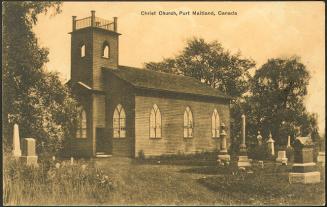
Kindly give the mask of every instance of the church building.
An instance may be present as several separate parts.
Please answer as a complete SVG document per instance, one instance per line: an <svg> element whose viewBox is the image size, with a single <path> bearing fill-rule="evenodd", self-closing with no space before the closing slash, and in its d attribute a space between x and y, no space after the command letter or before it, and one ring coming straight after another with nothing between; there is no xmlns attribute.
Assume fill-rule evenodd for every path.
<svg viewBox="0 0 327 207"><path fill-rule="evenodd" d="M223 122L226 131L227 147L230 143L230 97L217 90L210 87L191 77L170 74L132 67L119 65L119 38L121 34L117 32L117 20L115 16L112 21L103 19L95 16L95 11L91 11L91 16L81 19L77 19L73 15L71 38L71 78L69 84L79 103L79 117L76 135L70 139L70 144L72 155L78 157L93 157L120 156L128 157L153 156L182 153L187 154L199 152L219 150L221 141L220 132L220 127Z"/></svg>

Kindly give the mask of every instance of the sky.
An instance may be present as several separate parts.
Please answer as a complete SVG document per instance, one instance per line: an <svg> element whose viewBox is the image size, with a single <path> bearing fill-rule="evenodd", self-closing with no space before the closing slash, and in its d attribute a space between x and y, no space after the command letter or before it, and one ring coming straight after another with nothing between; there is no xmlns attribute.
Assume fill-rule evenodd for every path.
<svg viewBox="0 0 327 207"><path fill-rule="evenodd" d="M46 66L47 70L59 72L61 80L67 82L70 78L70 34L72 27L72 16L77 16L78 19L90 16L90 11L95 10L98 17L110 20L114 17L118 17L118 32L122 34L119 40L119 64L138 67L142 67L145 62L160 61L164 58L172 57L179 53L185 46L187 40L193 37L200 37L208 41L217 40L227 49L234 53L240 51L243 57L252 58L257 63L256 70L270 58L297 56L301 57L301 62L305 64L310 73L311 77L305 102L308 111L318 114L318 124L320 133L324 133L325 127L325 7L324 2L64 2L62 6L62 13L55 15L40 15L38 23L34 29L41 45L49 49L49 61ZM204 16L188 15L159 15L159 11L171 12L190 11L215 11L215 16L208 15ZM156 11L156 15L141 15L142 11ZM238 13L236 15L218 15L218 11Z"/></svg>

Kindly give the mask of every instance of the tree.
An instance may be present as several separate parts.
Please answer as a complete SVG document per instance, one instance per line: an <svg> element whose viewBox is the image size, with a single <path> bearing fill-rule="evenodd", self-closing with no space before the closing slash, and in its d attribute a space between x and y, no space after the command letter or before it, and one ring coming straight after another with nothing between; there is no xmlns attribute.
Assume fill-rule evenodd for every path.
<svg viewBox="0 0 327 207"><path fill-rule="evenodd" d="M68 88L60 82L57 74L45 71L44 65L48 60L48 50L39 46L37 39L32 30L33 26L37 23L37 15L49 12L56 14L60 12L61 3L57 2L3 2L3 53L2 57L3 79L3 137L5 142L10 140L13 123L18 123L20 127L20 133L21 137L33 137L37 139L37 150L46 149L51 152L55 152L62 147L62 143L65 137L70 136L76 121L75 108L76 102L72 97Z"/></svg>
<svg viewBox="0 0 327 207"><path fill-rule="evenodd" d="M248 81L250 77L248 70L256 66L253 60L242 58L240 52L236 54L231 54L229 51L225 50L219 42L215 41L208 43L201 38L193 38L188 41L186 46L180 54L173 58L167 58L162 61L157 63L153 62L145 63L145 68L157 71L165 72L194 77L200 81L220 90L231 96L239 97L247 91L249 86Z"/></svg>
<svg viewBox="0 0 327 207"><path fill-rule="evenodd" d="M271 132L275 140L277 145L286 145L287 141L287 136L293 136L297 134L308 135L310 133L315 140L318 136L317 121L316 115L308 113L303 102L304 98L307 93L307 87L310 77L305 65L301 63L299 57L292 57L290 58L280 58L270 59L256 71L254 76L251 80L251 85L250 89L251 95L246 97L245 100L239 107L242 112L248 115L248 134L251 139L255 139L257 131L261 131L264 137L268 137L269 133Z"/></svg>
<svg viewBox="0 0 327 207"><path fill-rule="evenodd" d="M187 44L180 54L173 58L167 58L162 61L157 63L153 62L145 63L145 68L157 71L165 72L194 77L194 78L233 97L231 108L231 125L232 151L237 150L237 142L240 135L240 124L241 114L237 113L238 109L237 107L242 100L244 95L249 89L249 81L251 78L249 70L255 67L255 63L252 59L248 59L241 57L241 53L231 54L231 52L223 48L222 44L216 41L210 42L205 42L205 40L201 38L194 38L187 41Z"/></svg>

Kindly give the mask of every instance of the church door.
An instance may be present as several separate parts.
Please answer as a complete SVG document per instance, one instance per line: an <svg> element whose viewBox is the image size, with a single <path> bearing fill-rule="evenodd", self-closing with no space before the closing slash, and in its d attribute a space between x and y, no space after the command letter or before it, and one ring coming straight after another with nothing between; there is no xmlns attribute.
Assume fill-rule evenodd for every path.
<svg viewBox="0 0 327 207"><path fill-rule="evenodd" d="M105 139L105 128L96 128L96 151L99 152L106 152L108 151L108 147L106 142Z"/></svg>

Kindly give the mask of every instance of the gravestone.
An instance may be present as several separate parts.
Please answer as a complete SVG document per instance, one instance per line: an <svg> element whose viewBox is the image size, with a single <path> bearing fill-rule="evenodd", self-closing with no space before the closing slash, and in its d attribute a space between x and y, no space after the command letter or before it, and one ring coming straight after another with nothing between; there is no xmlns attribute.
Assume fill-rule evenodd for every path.
<svg viewBox="0 0 327 207"><path fill-rule="evenodd" d="M316 163L313 162L313 147L314 145L311 138L309 137L298 137L295 139L294 146L294 163L292 167L292 172L289 173L289 182L292 183L319 183L320 181L320 173L317 169Z"/></svg>
<svg viewBox="0 0 327 207"><path fill-rule="evenodd" d="M258 133L257 138L258 146L261 146L262 144L263 136L262 138L261 134L259 130Z"/></svg>
<svg viewBox="0 0 327 207"><path fill-rule="evenodd" d="M221 146L218 156L218 163L223 162L221 161L226 162L226 161L229 162L230 160L230 156L227 151L227 147L226 134L227 136L225 129L225 125L223 122L221 125L221 131L220 135L221 139Z"/></svg>
<svg viewBox="0 0 327 207"><path fill-rule="evenodd" d="M324 167L325 163L325 152L319 152L317 159L317 162L322 164Z"/></svg>
<svg viewBox="0 0 327 207"><path fill-rule="evenodd" d="M262 168L264 168L264 162L262 161L258 161L258 165Z"/></svg>
<svg viewBox="0 0 327 207"><path fill-rule="evenodd" d="M240 144L240 148L239 153L237 165L239 167L247 167L251 166L251 165L248 158L247 154L246 141L245 142L246 134L246 128L245 115L243 114L241 118L242 118L242 143Z"/></svg>
<svg viewBox="0 0 327 207"><path fill-rule="evenodd" d="M291 144L290 140L290 136L288 136L287 144L287 148L290 148L291 146L291 145L290 142Z"/></svg>
<svg viewBox="0 0 327 207"><path fill-rule="evenodd" d="M283 163L281 164L286 164L287 165L288 158L286 156L286 151L278 151L278 156L276 160L278 162Z"/></svg>
<svg viewBox="0 0 327 207"><path fill-rule="evenodd" d="M14 157L17 158L19 158L21 156L20 139L19 132L19 128L17 124L14 124L13 133L13 152L12 152Z"/></svg>
<svg viewBox="0 0 327 207"><path fill-rule="evenodd" d="M271 132L270 131L269 138L267 141L268 146L269 154L273 156L275 155L274 142L276 141L273 140Z"/></svg>
<svg viewBox="0 0 327 207"><path fill-rule="evenodd" d="M38 157L36 154L36 150L35 145L36 147L36 142L34 138L24 138L22 145L22 155L20 158L23 163L27 165L32 165L37 166L37 163Z"/></svg>

